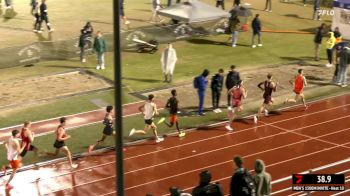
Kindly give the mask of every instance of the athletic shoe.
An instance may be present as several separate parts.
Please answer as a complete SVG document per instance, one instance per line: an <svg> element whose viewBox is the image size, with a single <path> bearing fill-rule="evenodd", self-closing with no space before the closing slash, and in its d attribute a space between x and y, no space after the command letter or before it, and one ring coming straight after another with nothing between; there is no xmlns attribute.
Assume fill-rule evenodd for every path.
<svg viewBox="0 0 350 196"><path fill-rule="evenodd" d="M234 45L232 45L233 48L237 46L235 43Z"/></svg>
<svg viewBox="0 0 350 196"><path fill-rule="evenodd" d="M327 63L326 66L327 67L329 68L333 66L332 64Z"/></svg>
<svg viewBox="0 0 350 196"><path fill-rule="evenodd" d="M56 29L52 28L48 31L51 32L56 31L54 30Z"/></svg>
<svg viewBox="0 0 350 196"><path fill-rule="evenodd" d="M8 184L6 184L6 190L10 190L14 188L12 185Z"/></svg>
<svg viewBox="0 0 350 196"><path fill-rule="evenodd" d="M164 141L164 138L157 137L159 138L156 139L156 143L160 143L160 142Z"/></svg>
<svg viewBox="0 0 350 196"><path fill-rule="evenodd" d="M105 68L104 64L103 66L102 64L101 69L104 70Z"/></svg>
<svg viewBox="0 0 350 196"><path fill-rule="evenodd" d="M72 169L76 169L78 166L78 164L72 164L71 167Z"/></svg>
<svg viewBox="0 0 350 196"><path fill-rule="evenodd" d="M224 127L229 131L233 131L233 130L229 124L228 124Z"/></svg>
<svg viewBox="0 0 350 196"><path fill-rule="evenodd" d="M256 48L256 45L252 45L252 48Z"/></svg>
<svg viewBox="0 0 350 196"><path fill-rule="evenodd" d="M129 137L133 135L134 134L136 130L134 128L130 131L129 136Z"/></svg>
<svg viewBox="0 0 350 196"><path fill-rule="evenodd" d="M304 111L306 111L309 107L309 105L305 105L304 108L305 106Z"/></svg>
<svg viewBox="0 0 350 196"><path fill-rule="evenodd" d="M216 111L217 109L217 113L221 113L223 111L221 109L217 108Z"/></svg>
<svg viewBox="0 0 350 196"><path fill-rule="evenodd" d="M345 84L340 86L343 87L343 88L348 86Z"/></svg>
<svg viewBox="0 0 350 196"><path fill-rule="evenodd" d="M85 63L86 61L86 59L82 59L82 63Z"/></svg>
<svg viewBox="0 0 350 196"><path fill-rule="evenodd" d="M258 120L257 116L255 114L253 118L255 124L257 124Z"/></svg>
<svg viewBox="0 0 350 196"><path fill-rule="evenodd" d="M187 134L183 131L181 131L178 136L181 137L183 137Z"/></svg>
<svg viewBox="0 0 350 196"><path fill-rule="evenodd" d="M268 116L269 112L267 109L264 109L264 115L267 116Z"/></svg>
<svg viewBox="0 0 350 196"><path fill-rule="evenodd" d="M219 113L218 110L218 108L217 108L212 111L215 113Z"/></svg>
<svg viewBox="0 0 350 196"><path fill-rule="evenodd" d="M129 25L130 23L130 21L125 21L125 25Z"/></svg>
<svg viewBox="0 0 350 196"><path fill-rule="evenodd" d="M205 113L200 113L197 115L201 116L205 116Z"/></svg>
<svg viewBox="0 0 350 196"><path fill-rule="evenodd" d="M161 124L161 123L165 122L166 119L163 117L161 118L160 118L158 122L157 123L157 124Z"/></svg>
<svg viewBox="0 0 350 196"><path fill-rule="evenodd" d="M98 70L102 69L101 68L99 65L95 68Z"/></svg>
<svg viewBox="0 0 350 196"><path fill-rule="evenodd" d="M340 86L342 84L339 82L335 84L338 85Z"/></svg>
<svg viewBox="0 0 350 196"><path fill-rule="evenodd" d="M232 110L232 107L230 106L229 105L227 109L230 111Z"/></svg>
<svg viewBox="0 0 350 196"><path fill-rule="evenodd" d="M262 47L263 45L262 44L258 44L258 47Z"/></svg>
<svg viewBox="0 0 350 196"><path fill-rule="evenodd" d="M38 30L38 31L36 32L40 34L44 32L42 30Z"/></svg>
<svg viewBox="0 0 350 196"><path fill-rule="evenodd" d="M88 149L88 153L91 153L93 151L94 147L94 145L90 145Z"/></svg>
<svg viewBox="0 0 350 196"><path fill-rule="evenodd" d="M39 30L33 29L33 32L37 33L38 31Z"/></svg>

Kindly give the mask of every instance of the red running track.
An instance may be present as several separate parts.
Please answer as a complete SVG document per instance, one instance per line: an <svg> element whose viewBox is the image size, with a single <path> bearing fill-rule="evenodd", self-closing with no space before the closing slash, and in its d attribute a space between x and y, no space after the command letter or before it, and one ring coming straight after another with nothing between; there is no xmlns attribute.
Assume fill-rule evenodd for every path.
<svg viewBox="0 0 350 196"><path fill-rule="evenodd" d="M229 190L230 177L234 170L232 156L239 154L245 159L245 167L251 170L256 159L263 159L267 166L267 170L272 176L274 181L291 176L294 173L299 173L350 158L350 94L312 103L308 111L303 111L303 107L296 107L273 114L268 117L262 117L257 125L253 124L252 120L242 120L233 124L235 131L227 132L224 128L224 124L220 124L201 130L189 132L185 138L169 137L162 143L156 144L152 141L147 141L141 144L127 147L125 154L125 193L129 196L141 196L150 193L157 196L168 195L168 187L177 186L189 193L198 182L198 175L202 170L209 169L213 175L213 181L219 182L223 185L226 195ZM95 195L100 196L115 195L116 180L115 175L115 159L114 152L109 152L104 154L86 157L79 159L80 165L78 169L71 171L66 161L54 165L50 165L19 173L13 182L15 188L11 191L15 194L34 195ZM304 193L290 191L291 185L291 179L272 184L274 195L299 195ZM319 171L322 173L332 173L343 172L347 177L346 189L350 190L350 161ZM335 192L319 193L314 195L323 195L338 194ZM344 196L350 192L344 192Z"/></svg>

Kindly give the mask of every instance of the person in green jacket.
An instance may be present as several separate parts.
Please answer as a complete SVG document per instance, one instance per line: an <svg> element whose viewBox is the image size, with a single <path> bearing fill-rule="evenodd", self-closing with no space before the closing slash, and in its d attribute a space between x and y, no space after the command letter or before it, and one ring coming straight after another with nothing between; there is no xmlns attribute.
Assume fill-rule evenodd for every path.
<svg viewBox="0 0 350 196"><path fill-rule="evenodd" d="M326 67L332 67L332 50L336 42L336 39L334 35L334 32L329 32L328 35L327 44L326 42L327 46L327 52L328 62L330 62L326 64Z"/></svg>
<svg viewBox="0 0 350 196"><path fill-rule="evenodd" d="M93 48L97 55L97 65L96 69L105 69L105 64L104 55L107 50L107 47L105 39L103 37L101 32L99 31L98 31L94 41Z"/></svg>

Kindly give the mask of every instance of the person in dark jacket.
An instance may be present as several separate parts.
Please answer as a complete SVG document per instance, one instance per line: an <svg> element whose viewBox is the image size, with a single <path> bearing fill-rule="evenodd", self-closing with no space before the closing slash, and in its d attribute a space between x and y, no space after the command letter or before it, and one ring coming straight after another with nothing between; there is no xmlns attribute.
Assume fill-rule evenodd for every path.
<svg viewBox="0 0 350 196"><path fill-rule="evenodd" d="M41 20L40 13L40 9L39 11L40 5L38 1L39 0L34 0L33 5L32 14L35 18L34 26L33 31L34 32L36 33L40 31Z"/></svg>
<svg viewBox="0 0 350 196"><path fill-rule="evenodd" d="M319 12L320 8L321 0L314 0L313 15L313 20L320 20L320 14Z"/></svg>
<svg viewBox="0 0 350 196"><path fill-rule="evenodd" d="M319 57L320 53L320 48L322 43L322 39L324 35L326 30L325 27L326 29L326 24L324 23L322 23L321 26L316 29L315 38L314 36L315 50L315 60L318 61L321 59Z"/></svg>
<svg viewBox="0 0 350 196"><path fill-rule="evenodd" d="M205 69L201 75L196 78L197 88L197 90L199 98L199 104L198 115L202 116L206 114L203 111L204 99L207 85L208 81L207 82L206 78L209 74L209 70Z"/></svg>
<svg viewBox="0 0 350 196"><path fill-rule="evenodd" d="M239 72L235 70L235 65L231 65L230 70L226 78L225 84L227 89L227 92L233 87L236 85L237 85L238 81L240 81L240 76ZM231 109L231 94L229 93L227 93L227 101L229 109L230 111Z"/></svg>
<svg viewBox="0 0 350 196"><path fill-rule="evenodd" d="M255 37L258 36L258 46L260 47L262 46L261 39L261 23L259 18L259 14L256 14L256 15L253 21L252 22L253 35L252 40L252 48L255 48L256 47L255 42Z"/></svg>
<svg viewBox="0 0 350 196"><path fill-rule="evenodd" d="M79 37L79 43L78 45L80 49L80 60L83 64L84 63L86 62L85 55L85 51L87 48L87 41L83 30L81 30L81 33Z"/></svg>
<svg viewBox="0 0 350 196"><path fill-rule="evenodd" d="M40 19L39 31L38 31L40 34L41 30L41 26L43 22L44 21L45 21L47 28L49 32L53 32L54 30L54 28L52 28L50 23L49 20L48 15L48 11L46 3L46 0L42 0L42 2L40 6L40 13L41 21Z"/></svg>
<svg viewBox="0 0 350 196"><path fill-rule="evenodd" d="M103 37L101 32L99 31L98 30L97 35L94 41L93 48L97 55L97 65L96 69L105 69L105 64L104 55L107 50L107 48L105 40Z"/></svg>
<svg viewBox="0 0 350 196"><path fill-rule="evenodd" d="M211 83L212 97L213 111L216 113L220 113L221 111L219 108L219 103L221 95L221 93L223 86L224 75L224 71L223 69L219 69L218 73L212 77Z"/></svg>
<svg viewBox="0 0 350 196"><path fill-rule="evenodd" d="M349 46L346 46L341 49L340 54L339 66L338 77L337 85L339 85L342 87L347 87L347 79L348 67L350 63L350 50Z"/></svg>
<svg viewBox="0 0 350 196"><path fill-rule="evenodd" d="M222 6L220 7L224 10L225 9L225 5L223 4L225 4L224 0L216 0L216 7Z"/></svg>
<svg viewBox="0 0 350 196"><path fill-rule="evenodd" d="M251 180L252 178L248 170L243 167L243 161L241 157L239 156L235 156L233 160L236 166L235 172L231 178L230 187L230 196L237 196L235 195L244 196L250 196L252 195L248 187L248 183L252 183L250 182L246 182L245 178L244 180L244 175L250 176ZM251 185L252 189L254 185ZM255 191L255 186L254 189L253 191Z"/></svg>
<svg viewBox="0 0 350 196"><path fill-rule="evenodd" d="M224 194L221 185L218 183L210 183L212 178L211 174L208 170L204 170L206 171L203 171L199 174L200 178L200 180L199 185L195 187L192 191L192 196L208 196L206 195L224 196Z"/></svg>

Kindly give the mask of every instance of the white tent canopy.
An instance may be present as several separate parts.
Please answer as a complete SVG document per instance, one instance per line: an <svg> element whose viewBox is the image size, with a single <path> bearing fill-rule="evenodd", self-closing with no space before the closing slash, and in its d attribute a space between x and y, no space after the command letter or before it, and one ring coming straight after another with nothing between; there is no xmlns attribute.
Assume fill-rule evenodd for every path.
<svg viewBox="0 0 350 196"><path fill-rule="evenodd" d="M343 38L350 40L350 1L348 0L336 0L333 2L334 12L332 23L332 29L336 28L334 27L339 27L340 31L342 34Z"/></svg>
<svg viewBox="0 0 350 196"><path fill-rule="evenodd" d="M225 17L229 17L230 15L229 13L213 6L206 4L196 0L188 0L190 1L186 2L167 7L158 11L158 14L164 16L177 20L189 23L203 22L207 21L216 20Z"/></svg>

